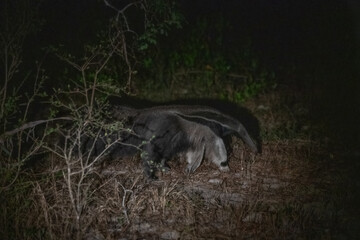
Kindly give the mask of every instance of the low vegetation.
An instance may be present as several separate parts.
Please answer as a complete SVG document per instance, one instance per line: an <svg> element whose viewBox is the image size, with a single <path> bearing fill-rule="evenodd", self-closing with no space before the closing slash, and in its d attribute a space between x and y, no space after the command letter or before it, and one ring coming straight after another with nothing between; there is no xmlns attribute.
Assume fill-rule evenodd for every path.
<svg viewBox="0 0 360 240"><path fill-rule="evenodd" d="M119 159L115 161L99 161L92 165L84 165L80 158L76 158L71 162L56 154L50 154L42 164L30 169L22 169L19 176L5 192L7 197L2 200L3 217L1 223L4 227L1 233L9 238L40 239L74 238L89 239L144 238L183 239L200 239L273 238L280 239L317 238L329 239L355 236L353 221L356 216L349 212L348 204L355 200L351 192L351 186L345 177L352 169L345 166L339 167L339 162L345 161L338 152L328 152L321 139L312 138L308 133L312 131L305 127L294 130L293 125L300 124L286 115L287 107L282 98L287 92L279 92L260 95L258 99L246 102L247 106L257 115L262 124L264 135L262 155L258 155L248 152L242 142L234 137L229 158L230 172L224 174L210 165L204 164L193 174L187 175L184 170L186 165L181 157L170 162L171 172L161 174L159 181L149 181L143 173L139 156L127 159ZM283 104L283 108L278 109L278 104Z"/></svg>
<svg viewBox="0 0 360 240"><path fill-rule="evenodd" d="M0 90L0 148L0 239L6 239L262 239L354 239L359 236L358 225L359 208L354 207L359 201L356 176L359 165L355 160L356 153L335 142L323 124L313 119L314 103L308 96L317 91L297 84L283 84L273 72L263 67L247 42L230 53L223 48L225 39L223 34L231 28L222 15L215 18L200 18L195 26L187 26L186 35L178 41L171 41L173 31L179 31L184 22L173 1L138 1L119 8L104 0L102 5L113 11L114 17L103 31L107 37L98 38L85 46L81 56L69 54L62 46L47 46L47 54L56 59L60 74L44 67L45 60L37 62L35 70L23 75L21 58L26 36L35 33L40 22L36 17L37 12L24 3L25 21L13 22L14 29L21 28L24 35L18 36L8 29L9 21L1 21L1 53L5 57L4 68L5 83ZM109 161L104 150L92 159L89 153L96 147L91 144L85 153L80 149L85 138L97 139L103 134L126 131L131 133L131 129L125 129L121 121L112 121L107 100L110 95L129 95L136 98L161 102L179 99L208 98L231 102L249 109L260 122L262 143L262 154L250 153L240 140L234 136L229 146L229 172L224 173L212 166L204 163L192 174L185 174L185 160L180 156L170 162L171 171L160 173L159 180L150 180L145 177L139 156ZM132 19L128 9L141 14L142 26L127 24ZM120 137L106 142L105 150L122 141ZM8 4L6 10L11 12L13 5Z"/></svg>

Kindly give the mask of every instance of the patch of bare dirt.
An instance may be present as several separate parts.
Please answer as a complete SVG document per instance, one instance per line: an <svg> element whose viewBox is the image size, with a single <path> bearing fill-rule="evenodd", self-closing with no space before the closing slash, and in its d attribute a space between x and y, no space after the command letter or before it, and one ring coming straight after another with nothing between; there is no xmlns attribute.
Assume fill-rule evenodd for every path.
<svg viewBox="0 0 360 240"><path fill-rule="evenodd" d="M330 199L332 182L327 169L317 167L316 163L306 160L312 150L315 143L295 140L280 142L265 142L262 155L254 155L246 151L240 141L236 141L229 163L231 171L224 173L205 162L194 174L188 175L184 173L185 163L174 161L170 162L171 170L166 173L161 173L158 181L149 181L143 175L140 161L136 158L111 163L102 169L101 181L117 181L123 185L119 190L119 203L125 198L124 204L102 216L107 219L100 224L94 224L89 229L88 239L94 239L92 235L97 234L97 239L246 239L273 238L277 239L320 238L329 238L335 234L341 234L332 226L338 221L338 215L336 207ZM127 191L127 196L122 195Z"/></svg>

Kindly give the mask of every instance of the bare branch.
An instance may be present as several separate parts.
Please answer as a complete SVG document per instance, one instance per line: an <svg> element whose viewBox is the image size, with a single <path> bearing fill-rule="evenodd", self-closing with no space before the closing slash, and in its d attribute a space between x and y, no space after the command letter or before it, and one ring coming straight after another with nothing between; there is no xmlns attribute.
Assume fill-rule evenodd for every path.
<svg viewBox="0 0 360 240"><path fill-rule="evenodd" d="M0 136L0 143L3 143L5 137L11 136L19 132L27 129L32 128L36 126L41 124L46 123L53 121L62 120L73 120L73 118L67 117L57 117L59 118L55 118L46 120L39 120L31 122L26 123L19 127L10 131L8 131L4 133Z"/></svg>

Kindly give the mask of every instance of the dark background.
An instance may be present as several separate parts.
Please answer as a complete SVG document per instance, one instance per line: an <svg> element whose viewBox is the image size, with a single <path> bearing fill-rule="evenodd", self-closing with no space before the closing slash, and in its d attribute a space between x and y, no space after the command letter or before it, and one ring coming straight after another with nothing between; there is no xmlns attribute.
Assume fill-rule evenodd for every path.
<svg viewBox="0 0 360 240"><path fill-rule="evenodd" d="M217 25L220 21L225 22L220 30L222 42L216 46L218 53L230 58L234 66L239 59L232 57L235 53L244 53L242 60L246 64L247 58L255 58L258 65L275 73L277 84L289 86L296 93L302 92L304 101L308 104L310 112L309 116L314 122L322 124L330 136L338 143L357 150L359 146L359 133L360 107L359 87L360 11L359 3L354 0L285 1L279 0L236 1L205 0L193 1L180 0L177 2L179 11L184 17L183 28L169 31L168 36L162 36L156 48L161 50L163 55L175 49L181 49L181 44L186 43L186 39L201 19L207 19L208 26L202 38L211 45L219 36ZM40 3L39 14L40 23L37 31L26 38L23 49L23 61L18 78L25 76L34 65L34 61L42 60L48 46L60 46L68 52L76 56L81 56L85 44L95 43L107 29L110 19L115 14L113 10L105 6L104 2L99 0L88 1L84 0L75 1L67 0L44 0ZM45 84L47 89L61 87L66 82L58 78L64 74L63 65L59 65L59 59L53 54L47 54L43 66L49 77ZM135 25L144 20L134 12L130 17ZM142 64L138 62L137 67L145 80L147 72L141 73ZM117 4L126 4L126 0Z"/></svg>
<svg viewBox="0 0 360 240"><path fill-rule="evenodd" d="M222 52L229 54L246 46L248 51L258 58L262 65L276 73L276 82L307 90L304 98L311 98L311 115L315 121L322 121L329 126L329 131L335 131L342 141L355 147L359 140L358 124L359 120L359 38L360 34L359 15L359 3L353 0L309 1L286 1L280 0L234 1L204 0L194 1L178 0L179 11L184 15L185 19L182 29L173 31L168 37L163 39L161 43L167 46L181 40L194 26L200 18L215 19L225 19L229 26L223 29ZM91 43L100 32L105 29L109 19L115 13L104 5L103 1L43 1L40 10L40 15L43 22L39 32L29 38L25 46L25 63L42 57L41 48L51 45L63 44L69 52L76 54L85 43ZM49 58L47 67L57 74L55 61ZM216 38L217 31L207 31L209 41ZM56 77L52 83L50 77L50 84L58 84Z"/></svg>

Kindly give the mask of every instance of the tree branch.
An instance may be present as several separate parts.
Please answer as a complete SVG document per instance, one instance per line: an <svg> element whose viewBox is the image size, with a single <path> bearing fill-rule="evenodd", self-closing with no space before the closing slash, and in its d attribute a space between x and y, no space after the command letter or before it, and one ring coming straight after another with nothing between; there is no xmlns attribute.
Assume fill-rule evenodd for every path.
<svg viewBox="0 0 360 240"><path fill-rule="evenodd" d="M58 117L60 118L56 118L45 120L39 120L26 123L19 127L10 131L8 131L4 133L0 136L0 143L2 144L4 141L5 137L13 135L19 132L36 126L41 124L53 121L62 120L73 120L73 118L69 117Z"/></svg>

